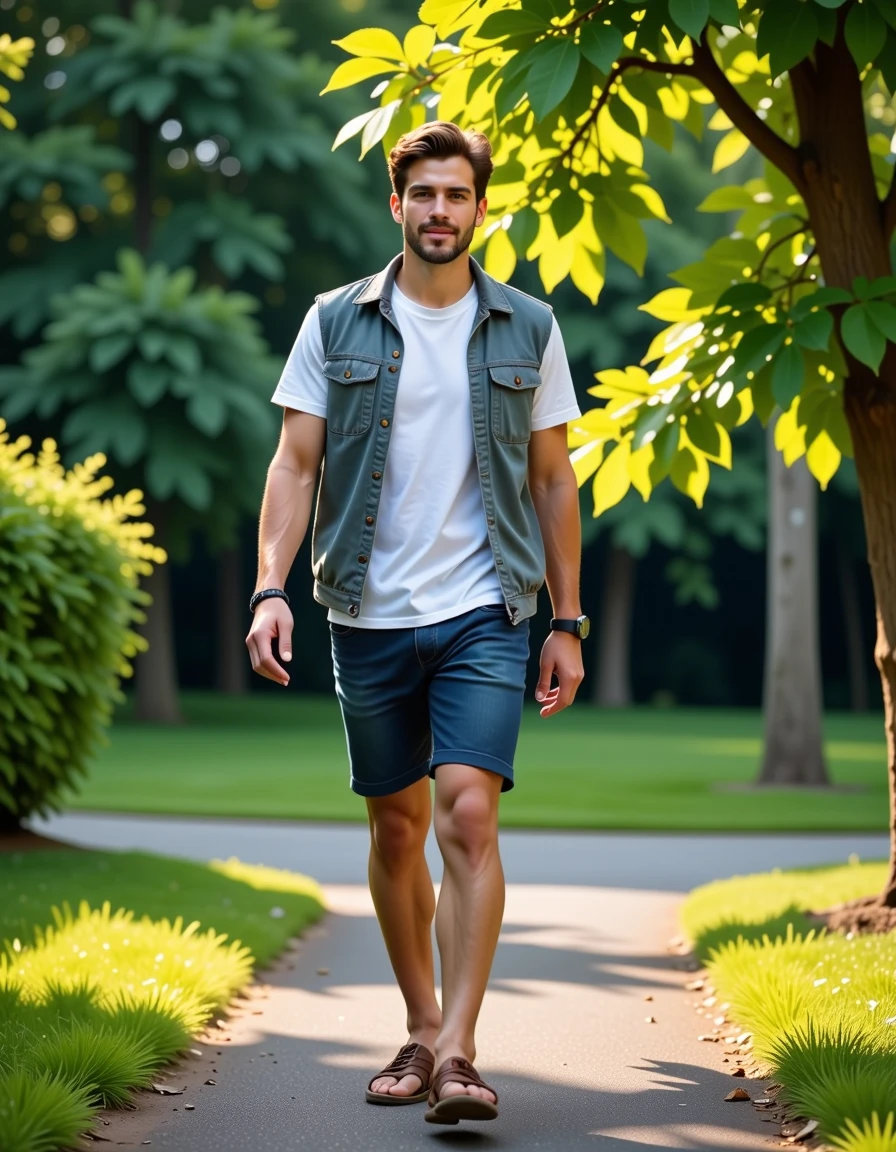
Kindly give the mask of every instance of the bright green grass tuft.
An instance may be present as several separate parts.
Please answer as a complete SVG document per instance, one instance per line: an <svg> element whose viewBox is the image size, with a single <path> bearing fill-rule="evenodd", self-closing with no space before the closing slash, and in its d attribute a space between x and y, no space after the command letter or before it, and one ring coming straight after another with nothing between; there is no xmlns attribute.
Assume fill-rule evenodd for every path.
<svg viewBox="0 0 896 1152"><path fill-rule="evenodd" d="M691 894L682 911L682 924L707 966L716 992L732 1022L752 1033L754 1053L782 1086L782 1096L799 1114L819 1120L819 1135L845 1152L896 1152L896 933L851 937L814 931L804 913L881 890L887 875L886 864L852 865L741 877L704 886Z"/></svg>
<svg viewBox="0 0 896 1152"><path fill-rule="evenodd" d="M53 851L0 857L0 938L5 939L0 957L0 1147L6 1152L43 1152L71 1145L100 1106L122 1106L135 1087L148 1085L156 1071L188 1046L191 1036L247 982L261 956L267 961L291 935L321 914L322 903L318 887L305 877L231 861L205 866L143 854ZM76 915L70 908L73 890L84 894Z"/></svg>
<svg viewBox="0 0 896 1152"><path fill-rule="evenodd" d="M502 797L501 820L505 827L537 827L676 830L886 830L888 815L886 753L882 720L876 715L831 715L825 721L826 747L832 778L841 790L807 789L757 790L748 787L758 776L762 746L762 723L759 711L637 708L618 711L595 709L584 702L545 721L531 705L525 711L515 764L516 788ZM112 728L110 746L99 755L82 789L66 801L71 808L144 813L367 822L364 802L350 791L344 731L336 700L288 693L231 698L190 692L181 697L188 724L178 727L136 723L121 713Z"/></svg>

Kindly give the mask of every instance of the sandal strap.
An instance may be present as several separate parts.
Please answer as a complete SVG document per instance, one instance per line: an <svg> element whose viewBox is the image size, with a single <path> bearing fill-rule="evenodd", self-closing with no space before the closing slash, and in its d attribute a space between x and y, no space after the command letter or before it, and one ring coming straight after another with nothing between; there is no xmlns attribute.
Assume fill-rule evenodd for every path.
<svg viewBox="0 0 896 1152"><path fill-rule="evenodd" d="M483 1081L473 1065L466 1058L452 1057L445 1061L441 1066L432 1081L431 1093L437 1103L441 1097L441 1089L445 1083L451 1082L460 1084L464 1086L478 1086L494 1094L496 1104L498 1095L494 1089Z"/></svg>
<svg viewBox="0 0 896 1152"><path fill-rule="evenodd" d="M429 1085L435 1063L434 1056L423 1045L411 1043L402 1047L392 1062L370 1080L369 1089L376 1080L385 1077L393 1077L399 1080L408 1075L415 1075L420 1079L424 1088Z"/></svg>

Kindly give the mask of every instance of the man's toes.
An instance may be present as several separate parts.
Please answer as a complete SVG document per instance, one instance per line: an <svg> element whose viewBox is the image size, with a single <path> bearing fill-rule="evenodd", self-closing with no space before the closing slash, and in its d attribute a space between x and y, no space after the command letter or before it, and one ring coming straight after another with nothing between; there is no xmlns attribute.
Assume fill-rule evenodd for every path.
<svg viewBox="0 0 896 1152"><path fill-rule="evenodd" d="M371 1090L376 1093L388 1094L393 1086L398 1083L394 1077L386 1077L375 1080L371 1086Z"/></svg>
<svg viewBox="0 0 896 1152"><path fill-rule="evenodd" d="M408 1096L413 1095L422 1090L422 1083L418 1077L414 1075L402 1077L401 1081L396 1082L390 1090L390 1094L400 1096Z"/></svg>

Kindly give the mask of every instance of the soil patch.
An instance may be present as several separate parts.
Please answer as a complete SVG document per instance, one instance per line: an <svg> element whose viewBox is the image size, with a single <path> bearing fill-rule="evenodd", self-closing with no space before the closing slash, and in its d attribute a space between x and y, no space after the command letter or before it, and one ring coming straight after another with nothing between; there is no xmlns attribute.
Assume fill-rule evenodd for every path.
<svg viewBox="0 0 896 1152"><path fill-rule="evenodd" d="M876 895L843 903L811 914L813 920L830 931L851 932L855 934L884 933L896 930L896 907L883 906Z"/></svg>
<svg viewBox="0 0 896 1152"><path fill-rule="evenodd" d="M0 854L9 853L51 850L79 851L84 849L77 845L71 843L49 838L24 828L0 833Z"/></svg>

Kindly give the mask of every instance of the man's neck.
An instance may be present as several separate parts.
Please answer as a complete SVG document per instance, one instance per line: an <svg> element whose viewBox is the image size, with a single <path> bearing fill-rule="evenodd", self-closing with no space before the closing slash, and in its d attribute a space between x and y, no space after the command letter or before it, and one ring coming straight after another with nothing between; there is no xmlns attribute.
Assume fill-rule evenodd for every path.
<svg viewBox="0 0 896 1152"><path fill-rule="evenodd" d="M433 264L423 260L405 244L403 255L403 262L396 276L396 283L402 294L421 306L435 309L448 307L458 302L468 293L473 283L473 276L468 252L464 252L456 259L446 264Z"/></svg>

